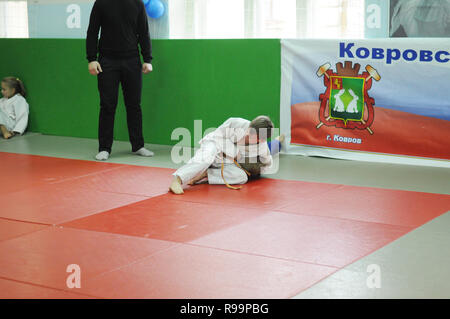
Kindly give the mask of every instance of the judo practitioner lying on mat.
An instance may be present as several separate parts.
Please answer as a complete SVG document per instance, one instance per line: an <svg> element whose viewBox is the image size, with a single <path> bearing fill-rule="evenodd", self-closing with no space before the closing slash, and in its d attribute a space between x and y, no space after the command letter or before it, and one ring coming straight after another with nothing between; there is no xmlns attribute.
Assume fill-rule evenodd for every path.
<svg viewBox="0 0 450 319"><path fill-rule="evenodd" d="M173 174L174 178L169 188L174 194L184 194L183 185L192 185L204 182L211 184L225 184L231 188L238 189L239 187L229 186L235 184L245 184L248 180L249 176L253 176L261 174L270 169L272 165L272 157L266 140L272 136L273 124L269 117L265 116L259 116L251 121L240 118L231 118L226 121L214 131L208 134L199 142L200 148L190 160Z"/></svg>

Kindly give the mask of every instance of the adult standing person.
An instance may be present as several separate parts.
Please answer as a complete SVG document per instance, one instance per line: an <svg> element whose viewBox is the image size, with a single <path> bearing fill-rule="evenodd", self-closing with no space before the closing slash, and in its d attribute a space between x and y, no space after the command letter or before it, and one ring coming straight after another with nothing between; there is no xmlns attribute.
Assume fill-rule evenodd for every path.
<svg viewBox="0 0 450 319"><path fill-rule="evenodd" d="M110 157L113 141L114 121L118 98L119 83L121 84L126 108L128 131L133 153L143 156L154 156L153 152L145 149L142 128L141 94L142 90L142 73L146 74L152 71L151 41L149 32L147 16L143 0L96 0L92 8L86 41L86 50L89 63L88 68L90 73L98 77L98 88L100 96L100 108L98 134L99 144L99 152L96 156L96 160L106 160ZM143 59L143 64L139 54L139 46ZM100 41L98 39L98 34L101 29Z"/></svg>

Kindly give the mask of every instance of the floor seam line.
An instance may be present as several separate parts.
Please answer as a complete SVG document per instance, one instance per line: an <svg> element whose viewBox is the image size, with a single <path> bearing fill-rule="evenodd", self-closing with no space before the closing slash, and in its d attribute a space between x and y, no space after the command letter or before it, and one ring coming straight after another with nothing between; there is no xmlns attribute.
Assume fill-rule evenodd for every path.
<svg viewBox="0 0 450 319"><path fill-rule="evenodd" d="M47 183L51 185L56 185L56 184L73 180L75 180L89 176L98 174L108 172L115 170L122 169L122 167L114 167L116 168L112 168L103 170L96 172L88 173L84 175L80 175L80 176L66 178L58 181L52 182Z"/></svg>
<svg viewBox="0 0 450 319"><path fill-rule="evenodd" d="M348 218L319 215L314 215L302 213L296 213L278 210L272 210L273 212L282 213L293 215L297 215L311 217L317 217L322 218L339 220L369 224L374 224L386 226L390 226L409 229L413 228L418 226L408 226L395 224L391 224L378 222L367 221ZM440 215L435 217L435 218L440 216Z"/></svg>
<svg viewBox="0 0 450 319"><path fill-rule="evenodd" d="M161 250L155 252L145 256L137 259L125 265L119 266L115 268L110 270L94 276L89 279L92 279L97 278L105 275L119 270L138 263L146 259L170 250L180 246L184 244L183 243L167 241L166 242L174 243L175 244L171 246Z"/></svg>
<svg viewBox="0 0 450 319"><path fill-rule="evenodd" d="M212 249L216 250L229 252L241 254L246 255L261 257L278 260L280 260L298 263L313 265L330 268L337 269L339 269L339 266L330 265L311 262L301 261L293 259L277 257L260 254L238 251L230 249L226 249L222 248L214 247L198 244L191 243L187 242L182 244L196 247Z"/></svg>
<svg viewBox="0 0 450 319"><path fill-rule="evenodd" d="M50 226L54 226L54 224L49 224L36 222L20 220L6 217L0 217L0 219L11 221L23 223L26 223L35 225Z"/></svg>
<svg viewBox="0 0 450 319"><path fill-rule="evenodd" d="M1 279L18 283L20 283L36 287L44 288L54 290L61 292L70 293L84 296L98 298L105 299L105 298L88 294L74 291L69 291L61 288L57 288L44 285L15 279L2 276L0 276L0 280Z"/></svg>

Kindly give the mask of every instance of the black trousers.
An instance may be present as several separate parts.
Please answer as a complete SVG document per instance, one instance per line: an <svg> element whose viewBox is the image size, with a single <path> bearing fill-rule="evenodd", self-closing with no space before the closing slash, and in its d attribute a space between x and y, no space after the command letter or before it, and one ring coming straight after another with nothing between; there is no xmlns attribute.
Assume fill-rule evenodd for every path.
<svg viewBox="0 0 450 319"><path fill-rule="evenodd" d="M142 130L141 94L142 90L142 64L139 57L124 59L116 59L105 57L100 57L99 62L103 71L98 76L98 88L100 95L100 108L98 133L99 143L99 152L104 151L111 153L113 141L115 113L117 108L119 84L121 84L126 108L128 131L133 153L144 146L144 142Z"/></svg>

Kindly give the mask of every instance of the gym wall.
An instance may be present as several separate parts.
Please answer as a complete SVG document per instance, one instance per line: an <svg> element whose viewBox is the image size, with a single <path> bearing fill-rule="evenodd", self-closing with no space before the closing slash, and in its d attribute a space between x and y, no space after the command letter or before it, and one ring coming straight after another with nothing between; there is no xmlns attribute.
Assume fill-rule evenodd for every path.
<svg viewBox="0 0 450 319"><path fill-rule="evenodd" d="M203 131L211 127L216 127L229 117L240 117L251 119L258 115L265 114L272 118L276 127L279 127L280 79L280 39L230 39L225 40L152 40L154 72L144 75L142 101L144 136L145 143L172 145L179 141L170 139L174 128L183 127L189 129L192 135L192 142L198 142L198 138L194 141L194 120L202 120ZM27 99L30 105L30 119L28 131L52 135L92 138L97 138L99 103L96 78L88 73L85 55L85 41L80 39L0 39L0 77L15 76L23 80L28 93ZM125 111L122 94L120 94L115 126L115 139L124 141L128 140Z"/></svg>

